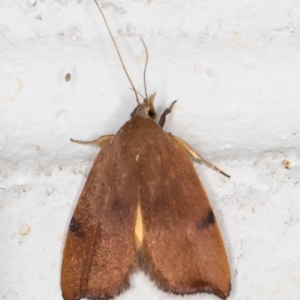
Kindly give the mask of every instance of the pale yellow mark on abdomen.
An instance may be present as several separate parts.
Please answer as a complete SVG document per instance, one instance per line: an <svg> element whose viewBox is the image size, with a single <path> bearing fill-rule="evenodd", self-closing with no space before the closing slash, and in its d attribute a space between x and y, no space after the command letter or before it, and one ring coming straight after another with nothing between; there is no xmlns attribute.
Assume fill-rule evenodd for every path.
<svg viewBox="0 0 300 300"><path fill-rule="evenodd" d="M135 226L135 233L136 249L139 249L141 246L143 242L143 224L141 212L140 204L138 204L137 212L137 216Z"/></svg>
<svg viewBox="0 0 300 300"><path fill-rule="evenodd" d="M135 157L137 163L139 159L139 154L136 154Z"/></svg>

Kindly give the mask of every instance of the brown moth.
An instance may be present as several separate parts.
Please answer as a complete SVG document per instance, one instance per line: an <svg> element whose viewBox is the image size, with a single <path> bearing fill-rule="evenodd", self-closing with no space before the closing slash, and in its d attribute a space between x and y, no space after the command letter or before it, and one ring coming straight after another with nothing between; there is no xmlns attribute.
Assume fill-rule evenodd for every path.
<svg viewBox="0 0 300 300"><path fill-rule="evenodd" d="M213 294L225 300L230 292L230 270L222 240L215 217L204 189L192 164L191 160L207 165L225 176L229 176L207 162L185 142L163 130L164 123L175 102L162 114L158 123L155 122L154 94L148 97L146 87L144 101L140 103L137 92L128 75L103 13L95 0L105 22L122 64L132 86L138 104L132 113L130 120L123 125L116 135L105 135L92 142L75 142L100 145L101 150L94 162L70 223L63 254L61 277L62 294L65 300L77 300L81 298L98 299L111 299L128 289L130 276L138 266L164 291L180 295L206 292Z"/></svg>

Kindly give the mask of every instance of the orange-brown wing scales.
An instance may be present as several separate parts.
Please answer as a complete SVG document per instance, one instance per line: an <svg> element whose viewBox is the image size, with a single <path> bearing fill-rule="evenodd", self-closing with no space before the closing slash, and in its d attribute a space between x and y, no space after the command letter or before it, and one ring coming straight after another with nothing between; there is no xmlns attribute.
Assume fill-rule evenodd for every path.
<svg viewBox="0 0 300 300"><path fill-rule="evenodd" d="M137 209L137 191L136 164L132 155L128 150L127 144L119 141L120 137L116 136L113 140L102 148L95 161L77 205L70 224L63 255L61 283L64 300L73 300L82 298L101 299L109 299L120 293L129 286L129 276L132 270L136 254L134 232ZM132 172L127 172L129 167Z"/></svg>
<svg viewBox="0 0 300 300"><path fill-rule="evenodd" d="M177 294L186 294L200 292L212 293L224 299L228 296L230 289L230 273L223 243L212 211L205 192L187 155L179 144L150 119L134 118L123 126L113 140L104 146L95 161L71 221L64 251L61 284L65 300L73 300L85 297L93 299L108 299L118 294L129 285L128 280L135 257L135 239L134 232L138 201L141 206L144 231L144 239L140 259L145 270L161 289Z"/></svg>
<svg viewBox="0 0 300 300"><path fill-rule="evenodd" d="M213 213L207 197L196 172L188 156L175 139L170 135L158 129L152 142L147 143L139 154L139 192L144 230L144 242L140 257L141 263L145 270L158 285L162 289L177 294L190 294L200 292L212 293L225 300L230 293L230 271L222 239Z"/></svg>

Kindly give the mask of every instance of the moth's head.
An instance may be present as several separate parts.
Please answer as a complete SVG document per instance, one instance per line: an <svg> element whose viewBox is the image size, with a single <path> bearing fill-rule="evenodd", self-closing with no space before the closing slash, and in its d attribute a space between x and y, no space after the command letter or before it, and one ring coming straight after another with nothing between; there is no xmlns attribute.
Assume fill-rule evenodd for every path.
<svg viewBox="0 0 300 300"><path fill-rule="evenodd" d="M153 93L152 95L147 98L145 98L143 102L137 106L131 114L131 117L148 118L155 119L156 117L156 112L154 106L154 101L156 94L157 93Z"/></svg>

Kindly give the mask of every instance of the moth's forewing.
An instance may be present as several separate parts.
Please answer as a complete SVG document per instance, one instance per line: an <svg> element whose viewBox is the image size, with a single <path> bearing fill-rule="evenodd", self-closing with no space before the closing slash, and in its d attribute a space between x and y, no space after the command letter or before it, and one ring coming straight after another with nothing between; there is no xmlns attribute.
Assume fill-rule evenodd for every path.
<svg viewBox="0 0 300 300"><path fill-rule="evenodd" d="M141 192L139 196L144 230L144 243L141 251L143 266L161 289L177 294L190 294L200 292L212 293L224 299L230 294L230 270L221 236L215 218L205 191L188 156L180 144L170 135L160 129L155 130L156 124L154 124L152 136L148 135L143 148L139 155L138 167L139 173L139 184ZM151 120L139 120L139 126L144 128Z"/></svg>
<svg viewBox="0 0 300 300"><path fill-rule="evenodd" d="M136 256L134 230L137 205L137 176L136 165L126 142L121 144L117 136L104 146L98 155L91 170L77 205L70 224L63 255L61 283L64 300L73 300L83 298L110 298L120 293L129 286L129 277Z"/></svg>

